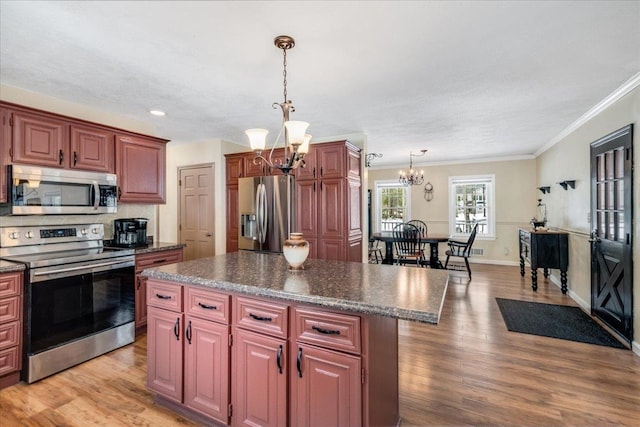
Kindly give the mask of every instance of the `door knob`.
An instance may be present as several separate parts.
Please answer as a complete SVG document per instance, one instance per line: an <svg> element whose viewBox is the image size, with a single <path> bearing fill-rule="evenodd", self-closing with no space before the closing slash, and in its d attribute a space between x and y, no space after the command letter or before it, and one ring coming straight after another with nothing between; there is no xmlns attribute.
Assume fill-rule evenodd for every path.
<svg viewBox="0 0 640 427"><path fill-rule="evenodd" d="M212 237L214 235L211 233L206 233L207 238L208 237Z"/></svg>

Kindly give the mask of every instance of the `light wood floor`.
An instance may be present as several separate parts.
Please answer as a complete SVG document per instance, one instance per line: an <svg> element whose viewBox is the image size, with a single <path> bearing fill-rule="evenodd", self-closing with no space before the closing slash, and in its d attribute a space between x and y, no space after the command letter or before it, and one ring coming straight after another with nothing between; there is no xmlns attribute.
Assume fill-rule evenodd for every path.
<svg viewBox="0 0 640 427"><path fill-rule="evenodd" d="M532 293L528 279L520 279L519 268L473 265L474 279L470 284L462 274L452 273L440 324L436 326L400 321L400 404L403 426L452 425L490 425L571 426L640 425L640 358L630 351L508 332L495 302L495 297L574 305L570 298L562 295L556 285L542 281L537 293ZM146 336L135 343L31 385L20 384L0 391L0 426L170 426L194 424L152 403L152 397L145 387L145 368Z"/></svg>

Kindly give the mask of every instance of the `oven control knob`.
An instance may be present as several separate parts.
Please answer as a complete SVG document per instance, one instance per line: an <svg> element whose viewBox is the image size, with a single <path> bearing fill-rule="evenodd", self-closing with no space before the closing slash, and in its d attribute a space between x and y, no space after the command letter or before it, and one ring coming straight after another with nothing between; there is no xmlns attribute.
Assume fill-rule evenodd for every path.
<svg viewBox="0 0 640 427"><path fill-rule="evenodd" d="M81 229L81 234L83 235L87 235L88 233L88 229L84 228Z"/></svg>
<svg viewBox="0 0 640 427"><path fill-rule="evenodd" d="M91 230L92 234L99 235L100 233L100 232L99 228L92 228Z"/></svg>
<svg viewBox="0 0 640 427"><path fill-rule="evenodd" d="M34 237L34 233L32 231L29 231L25 232L25 237L29 239L33 238Z"/></svg>
<svg viewBox="0 0 640 427"><path fill-rule="evenodd" d="M19 233L17 232L10 232L12 233L8 233L10 234L8 235L10 239L19 239Z"/></svg>

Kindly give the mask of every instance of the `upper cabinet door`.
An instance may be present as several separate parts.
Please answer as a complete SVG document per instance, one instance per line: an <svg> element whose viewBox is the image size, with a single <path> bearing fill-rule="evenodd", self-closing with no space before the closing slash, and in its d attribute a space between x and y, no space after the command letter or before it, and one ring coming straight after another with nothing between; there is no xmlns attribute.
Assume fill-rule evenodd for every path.
<svg viewBox="0 0 640 427"><path fill-rule="evenodd" d="M340 143L336 144L332 143L320 145L316 148L317 156L317 161L320 168L319 175L320 178L337 178L345 176L345 150L344 143Z"/></svg>
<svg viewBox="0 0 640 427"><path fill-rule="evenodd" d="M309 148L309 152L304 156L304 167L298 167L295 171L296 180L311 180L316 179L319 172L317 168L317 152L314 146L312 144Z"/></svg>
<svg viewBox="0 0 640 427"><path fill-rule="evenodd" d="M128 135L116 135L116 160L120 202L142 203L165 204L166 141Z"/></svg>
<svg viewBox="0 0 640 427"><path fill-rule="evenodd" d="M0 134L0 203L4 203L7 202L7 181L6 183L7 178L6 167L11 161L10 151L11 143L10 111L4 108L0 108L0 123L1 127Z"/></svg>
<svg viewBox="0 0 640 427"><path fill-rule="evenodd" d="M12 113L12 162L17 163L22 163L43 166L63 168L68 167L69 161L67 129L68 129L66 122L45 116L21 111Z"/></svg>
<svg viewBox="0 0 640 427"><path fill-rule="evenodd" d="M85 126L75 125L70 125L70 132L71 141L70 148L70 168L94 171L100 171L110 173L115 173L115 145L114 134L107 130Z"/></svg>
<svg viewBox="0 0 640 427"><path fill-rule="evenodd" d="M245 161L244 154L233 154L229 155L226 155L226 185L238 185L238 178L244 177L244 167Z"/></svg>

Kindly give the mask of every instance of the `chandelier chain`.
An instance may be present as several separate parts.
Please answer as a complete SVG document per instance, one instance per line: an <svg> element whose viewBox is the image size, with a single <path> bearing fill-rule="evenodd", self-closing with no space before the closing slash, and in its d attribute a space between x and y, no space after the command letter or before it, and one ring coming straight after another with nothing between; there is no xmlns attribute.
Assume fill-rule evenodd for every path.
<svg viewBox="0 0 640 427"><path fill-rule="evenodd" d="M287 64L287 49L282 49L283 51L283 81L284 93L283 91L284 97L284 101L286 104L287 100L287 68L286 70Z"/></svg>

